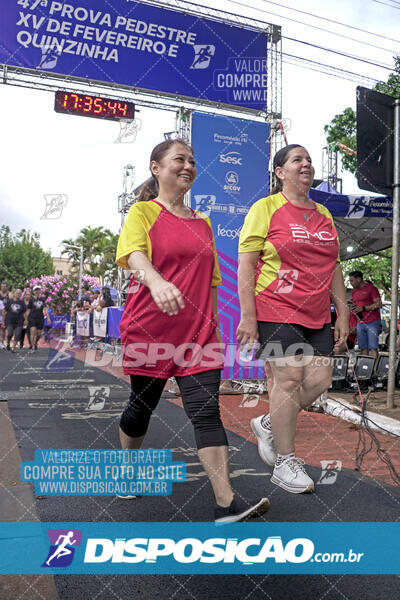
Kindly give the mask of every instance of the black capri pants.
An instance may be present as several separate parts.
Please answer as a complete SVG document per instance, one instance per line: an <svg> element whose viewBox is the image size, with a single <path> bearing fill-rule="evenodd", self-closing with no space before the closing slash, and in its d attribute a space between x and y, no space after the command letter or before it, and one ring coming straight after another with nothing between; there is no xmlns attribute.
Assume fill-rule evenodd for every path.
<svg viewBox="0 0 400 600"><path fill-rule="evenodd" d="M194 428L195 441L198 449L211 446L221 446L228 445L226 434L220 417L219 402L219 388L221 374L220 370L210 370L200 373L179 377L175 377L181 393L184 409ZM143 437L147 431L151 415L158 404L167 379L155 378L138 375L131 375L131 394L127 405L121 417L120 426L123 432L130 437Z"/></svg>
<svg viewBox="0 0 400 600"><path fill-rule="evenodd" d="M19 321L9 321L6 326L7 328L7 342L8 344L11 340L14 335L14 339L17 343L20 339L22 330L23 322Z"/></svg>

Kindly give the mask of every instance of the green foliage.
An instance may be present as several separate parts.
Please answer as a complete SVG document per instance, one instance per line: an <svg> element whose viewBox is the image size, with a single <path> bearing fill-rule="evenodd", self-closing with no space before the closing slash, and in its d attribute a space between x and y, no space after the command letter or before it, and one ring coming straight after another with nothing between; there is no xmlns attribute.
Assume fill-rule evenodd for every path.
<svg viewBox="0 0 400 600"><path fill-rule="evenodd" d="M344 261L342 263L343 272L346 278L351 271L360 270L363 274L364 280L369 280L385 295L385 299L390 300L392 264L392 250L390 247L389 249L382 251L378 254L371 254L361 257Z"/></svg>
<svg viewBox="0 0 400 600"><path fill-rule="evenodd" d="M339 142L354 150L356 149L356 113L352 108L348 107L342 113L335 116L329 125L324 126L324 130L327 135L327 143ZM357 161L355 155L351 156L344 153L339 149L342 155L342 163L343 169L355 174Z"/></svg>
<svg viewBox="0 0 400 600"><path fill-rule="evenodd" d="M9 227L4 225L0 229L0 280L4 280L8 282L10 290L17 287L23 288L26 280L35 277L39 277L42 275L54 275L54 268L50 252L45 252L40 245L40 238L39 234L23 229L18 233L13 235Z"/></svg>
<svg viewBox="0 0 400 600"><path fill-rule="evenodd" d="M72 263L75 272L79 272L80 250L67 247L71 245L83 247L83 252L84 272L99 279L102 284L108 284L115 287L117 283L117 278L118 270L115 261L116 250L118 241L118 235L113 233L108 229L101 227L97 227L93 228L89 226L81 229L81 230L76 240L70 239L63 240L64 249L61 254L66 254L68 258Z"/></svg>
<svg viewBox="0 0 400 600"><path fill-rule="evenodd" d="M356 151L356 113L352 108L348 107L341 113L336 115L329 124L325 125L324 130L327 135L327 143L337 142L341 143ZM396 56L394 70L390 75L387 82L378 83L373 89L379 92L396 97L400 97L400 56ZM354 175L356 171L357 157L349 155L339 149L342 160L342 169L349 171Z"/></svg>
<svg viewBox="0 0 400 600"><path fill-rule="evenodd" d="M394 72L390 74L387 82L377 83L374 89L382 93L398 98L400 97L400 55L395 58L395 65Z"/></svg>

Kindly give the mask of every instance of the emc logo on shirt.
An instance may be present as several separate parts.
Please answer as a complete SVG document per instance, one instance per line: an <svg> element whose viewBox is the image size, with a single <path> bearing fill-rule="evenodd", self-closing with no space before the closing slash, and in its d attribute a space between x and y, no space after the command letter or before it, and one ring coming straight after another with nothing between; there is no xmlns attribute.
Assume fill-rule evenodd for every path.
<svg viewBox="0 0 400 600"><path fill-rule="evenodd" d="M300 239L326 241L335 241L337 237L333 235L331 231L322 230L322 231L311 232L305 227L301 225L295 224L289 224L294 239Z"/></svg>

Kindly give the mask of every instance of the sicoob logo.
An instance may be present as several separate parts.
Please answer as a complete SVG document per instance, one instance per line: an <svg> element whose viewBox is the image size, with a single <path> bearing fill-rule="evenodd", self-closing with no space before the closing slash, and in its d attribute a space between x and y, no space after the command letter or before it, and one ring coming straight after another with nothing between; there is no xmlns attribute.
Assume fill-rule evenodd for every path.
<svg viewBox="0 0 400 600"><path fill-rule="evenodd" d="M49 551L46 559L42 566L43 567L66 567L70 565L74 557L75 547L80 547L82 536L82 532L79 530L72 530L52 529L46 531L49 537L50 545Z"/></svg>

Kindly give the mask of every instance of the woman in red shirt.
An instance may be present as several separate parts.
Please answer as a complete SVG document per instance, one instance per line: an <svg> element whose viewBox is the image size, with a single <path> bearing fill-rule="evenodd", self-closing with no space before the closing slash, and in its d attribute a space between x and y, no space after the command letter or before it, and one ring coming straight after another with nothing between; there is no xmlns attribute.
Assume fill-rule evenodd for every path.
<svg viewBox="0 0 400 600"><path fill-rule="evenodd" d="M300 493L314 490L314 483L303 467L304 461L296 457L294 444L298 412L310 405L330 385L332 373L332 346L330 300L332 296L338 315L335 326L335 342L343 342L348 334L348 311L342 271L338 259L339 249L337 236L332 217L325 207L312 201L308 195L314 176L314 169L309 154L304 147L294 144L281 149L274 157L274 168L277 184L271 195L254 203L247 216L240 235L238 281L241 317L236 335L242 346L259 341L261 345L256 357L266 360L266 369L272 373L272 384L269 388L270 413L251 420L251 426L258 440L260 457L274 468L271 481L289 492Z"/></svg>
<svg viewBox="0 0 400 600"><path fill-rule="evenodd" d="M217 311L217 287L221 282L213 235L209 218L184 204L184 195L191 187L196 176L196 167L192 148L182 140L166 140L154 148L150 160L151 180L142 190L138 202L131 207L120 236L117 252L117 262L119 266L133 270L141 283L138 288L131 274L130 288L121 321L121 339L124 350L123 359L124 372L131 377L131 396L120 422L120 440L123 448L139 448L143 442L152 412L156 408L167 379L174 375L180 389L184 408L193 425L199 457L212 485L216 501L215 518L217 522L239 521L267 511L269 504L268 500L246 501L234 495L229 481L228 444L219 411L219 394L220 372L223 361L219 346L220 340Z"/></svg>

